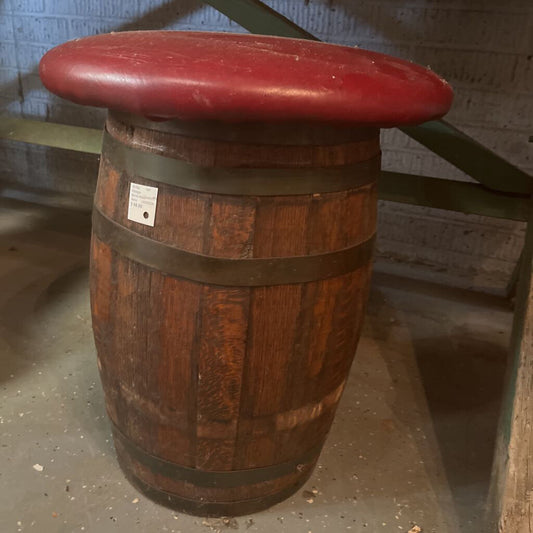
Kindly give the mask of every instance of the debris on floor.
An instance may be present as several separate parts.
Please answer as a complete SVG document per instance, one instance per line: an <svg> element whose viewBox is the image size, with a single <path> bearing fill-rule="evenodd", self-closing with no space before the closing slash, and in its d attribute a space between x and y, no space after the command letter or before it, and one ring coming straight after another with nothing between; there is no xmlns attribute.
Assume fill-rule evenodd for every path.
<svg viewBox="0 0 533 533"><path fill-rule="evenodd" d="M312 489L310 490L304 490L302 493L303 498L305 499L307 503L314 503L315 498L318 494L318 490L316 489Z"/></svg>
<svg viewBox="0 0 533 533"><path fill-rule="evenodd" d="M202 525L208 527L215 532L218 533L225 529L239 529L239 524L235 518L225 517L220 518L211 518L202 520Z"/></svg>
<svg viewBox="0 0 533 533"><path fill-rule="evenodd" d="M491 467L512 316L507 301L375 272L363 331L349 379L318 465L308 482L296 496L250 518L205 519L177 513L143 498L125 479L116 460L98 372L90 318L88 271L90 216L24 204L24 209L0 200L0 457L2 488L0 492L0 533L15 531L20 527L41 532L112 531L116 533L163 531L170 533L228 533L237 529L252 533L324 531L354 533L397 532L479 533ZM7 251L11 245L17 248L17 253Z"/></svg>

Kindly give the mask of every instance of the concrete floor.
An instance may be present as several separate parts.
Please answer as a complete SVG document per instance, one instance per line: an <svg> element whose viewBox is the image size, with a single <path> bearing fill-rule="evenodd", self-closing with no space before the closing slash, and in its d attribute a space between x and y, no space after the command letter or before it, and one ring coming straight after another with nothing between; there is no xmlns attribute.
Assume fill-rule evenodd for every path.
<svg viewBox="0 0 533 533"><path fill-rule="evenodd" d="M154 504L137 493L123 477L116 462L97 371L89 314L87 269L89 217L10 201L0 202L0 532L22 531L55 532L209 532L239 530L249 532L407 532L416 525L425 533L479 533L490 469L511 319L510 309L503 300L379 273L375 276L367 318L355 363L332 430L316 470L305 489L319 491L315 499L305 499L303 492L267 511L233 520L209 520L178 514Z"/></svg>

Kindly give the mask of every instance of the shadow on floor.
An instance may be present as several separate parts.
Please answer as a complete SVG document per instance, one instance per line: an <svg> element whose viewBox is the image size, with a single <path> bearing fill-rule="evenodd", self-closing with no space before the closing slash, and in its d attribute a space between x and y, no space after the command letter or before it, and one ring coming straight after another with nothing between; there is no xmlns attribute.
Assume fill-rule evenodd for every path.
<svg viewBox="0 0 533 533"><path fill-rule="evenodd" d="M76 297L80 284L86 284L90 227L90 215L46 208L13 201L2 200L0 207L0 324L2 331L2 340L5 346L0 367L0 382L13 378L33 365L43 357L51 332L56 330L60 332L69 326L75 304L72 299ZM59 312L49 313L53 307Z"/></svg>
<svg viewBox="0 0 533 533"><path fill-rule="evenodd" d="M432 428L427 434L433 434L450 492L461 533L480 533L488 491L506 368L508 337L511 315L508 302L495 296L475 293L387 275L379 275L376 280L379 287L370 303L368 318L373 335L390 343L396 342L393 332L395 324L400 323L407 328L408 338L404 339L410 346L411 354L404 351L398 359L387 350L381 351L392 377L401 375L408 378L418 406L424 406ZM399 413L405 424L412 424L414 419ZM442 305L434 306L435 297ZM415 291L418 298L410 298ZM410 427L415 434L418 428Z"/></svg>

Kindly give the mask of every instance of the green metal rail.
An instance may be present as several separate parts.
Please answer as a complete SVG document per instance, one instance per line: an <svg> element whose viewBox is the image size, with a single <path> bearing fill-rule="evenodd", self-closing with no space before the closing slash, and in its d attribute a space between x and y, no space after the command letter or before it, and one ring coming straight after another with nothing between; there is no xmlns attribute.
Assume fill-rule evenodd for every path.
<svg viewBox="0 0 533 533"><path fill-rule="evenodd" d="M519 169L445 121L431 121L415 127L402 127L402 131L435 153L484 185L489 188L498 191L528 195L533 194L533 180L531 176Z"/></svg>
<svg viewBox="0 0 533 533"><path fill-rule="evenodd" d="M528 220L528 200L533 191L533 181L531 177L443 120L428 122L419 126L402 128L402 131L479 182L475 183L441 179L387 171L382 172L379 188L379 199L494 217L523 221ZM100 154L102 134L99 130L3 116L0 122L0 138L94 154ZM258 0L206 0L209 4L251 32L312 40L318 39L266 5Z"/></svg>
<svg viewBox="0 0 533 533"><path fill-rule="evenodd" d="M319 41L318 39L288 19L258 0L206 0L207 3L252 33L267 35L273 35L294 38L301 38Z"/></svg>
<svg viewBox="0 0 533 533"><path fill-rule="evenodd" d="M420 126L399 128L405 133L488 188L508 193L527 194L533 193L533 180L530 176L443 120L424 123ZM320 40L259 0L207 0L205 1L252 33L292 37L315 40Z"/></svg>
<svg viewBox="0 0 533 533"><path fill-rule="evenodd" d="M523 221L527 220L529 206L527 197L496 192L476 183L464 182L392 172L382 171L379 186L379 199L402 203L412 204L493 217ZM10 140L87 153L96 155L100 154L102 143L102 130L3 116L0 119L0 139Z"/></svg>
<svg viewBox="0 0 533 533"><path fill-rule="evenodd" d="M527 221L529 214L529 197L525 196L507 194L491 190L478 183L466 182L394 172L382 171L378 190L380 199L395 202L429 207L459 212L520 221Z"/></svg>
<svg viewBox="0 0 533 533"><path fill-rule="evenodd" d="M0 115L0 139L16 141L94 154L100 154L102 143L102 131L89 128L73 126L12 117L3 115Z"/></svg>

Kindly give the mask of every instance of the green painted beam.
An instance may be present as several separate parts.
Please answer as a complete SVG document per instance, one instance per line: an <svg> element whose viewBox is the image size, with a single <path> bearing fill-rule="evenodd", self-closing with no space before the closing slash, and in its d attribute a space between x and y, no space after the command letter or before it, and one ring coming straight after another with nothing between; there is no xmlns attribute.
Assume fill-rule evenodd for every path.
<svg viewBox="0 0 533 533"><path fill-rule="evenodd" d="M533 194L533 178L445 121L438 121L431 121L421 125L401 128L402 131L487 187L494 190L505 192L521 194Z"/></svg>
<svg viewBox="0 0 533 533"><path fill-rule="evenodd" d="M531 531L531 495L533 488L533 478L529 464L533 451L533 431L531 425L531 413L533 409L533 398L531 394L531 384L533 380L533 284L533 205L532 203L521 258L507 370L500 413L487 508L487 524L486 531L515 532Z"/></svg>
<svg viewBox="0 0 533 533"><path fill-rule="evenodd" d="M438 155L487 187L494 190L522 194L531 194L533 190L533 178L482 145L444 121L433 121L422 125L402 128L402 131L422 144ZM316 40L317 38L258 0L207 0L208 3L251 32Z"/></svg>
<svg viewBox="0 0 533 533"><path fill-rule="evenodd" d="M101 150L102 142L102 131L89 128L52 123L0 115L0 139L3 139L65 149L88 153L99 154Z"/></svg>
<svg viewBox="0 0 533 533"><path fill-rule="evenodd" d="M522 221L528 218L528 198L524 196L509 195L492 191L478 184L399 173L382 171L379 186L379 197L384 200L443 209L461 212ZM99 130L4 116L0 120L0 139L10 140L94 154L99 154L101 149L102 132Z"/></svg>
<svg viewBox="0 0 533 533"><path fill-rule="evenodd" d="M314 40L319 40L282 15L258 0L206 0L207 3L252 33L267 35L274 35L286 37Z"/></svg>
<svg viewBox="0 0 533 533"><path fill-rule="evenodd" d="M490 190L477 183L465 182L393 172L382 171L378 190L380 199L396 202L442 209L471 214L522 221L528 220L529 212L529 197L504 194Z"/></svg>
<svg viewBox="0 0 533 533"><path fill-rule="evenodd" d="M521 257L518 283L510 345L511 358L509 362L507 387L504 392L499 429L499 435L503 441L503 448L508 449L510 442L513 425L513 405L516 398L517 379L520 369L520 359L522 350L527 349L529 353L533 349L532 345L523 346L525 333L531 334L531 325L525 321L529 311L531 315L533 284L533 203L530 203L530 215L528 223ZM529 366L528 373L533 367Z"/></svg>

